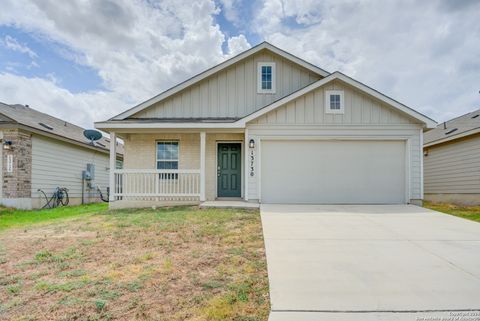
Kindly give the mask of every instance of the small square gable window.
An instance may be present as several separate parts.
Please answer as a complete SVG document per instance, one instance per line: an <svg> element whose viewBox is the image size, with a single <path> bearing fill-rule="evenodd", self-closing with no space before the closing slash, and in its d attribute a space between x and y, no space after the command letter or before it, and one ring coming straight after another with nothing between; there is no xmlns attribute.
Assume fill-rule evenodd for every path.
<svg viewBox="0 0 480 321"><path fill-rule="evenodd" d="M344 92L340 90L328 90L324 93L326 93L325 98L325 113L336 114L343 114L344 112Z"/></svg>
<svg viewBox="0 0 480 321"><path fill-rule="evenodd" d="M257 93L275 93L275 63L269 62L258 62Z"/></svg>

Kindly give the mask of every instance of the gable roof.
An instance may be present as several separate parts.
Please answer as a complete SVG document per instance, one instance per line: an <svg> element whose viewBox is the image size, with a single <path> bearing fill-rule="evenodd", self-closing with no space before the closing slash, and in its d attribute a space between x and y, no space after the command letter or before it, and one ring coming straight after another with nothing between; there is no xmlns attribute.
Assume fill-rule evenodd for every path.
<svg viewBox="0 0 480 321"><path fill-rule="evenodd" d="M429 131L425 133L424 138L424 147L431 146L450 141L475 134L480 133L480 109L471 112L455 118L440 124L436 128Z"/></svg>
<svg viewBox="0 0 480 321"><path fill-rule="evenodd" d="M349 77L338 71L336 71L330 75L311 84L267 106L241 119L245 123L261 116L317 88L327 83L336 79L340 80L385 103L395 108L402 113L418 120L425 125L426 128L434 128L437 124L434 120L407 106L354 79Z"/></svg>
<svg viewBox="0 0 480 321"><path fill-rule="evenodd" d="M83 134L84 128L77 126L73 124L23 105L18 104L12 105L5 104L0 102L0 117L0 126L5 125L22 125L32 130L44 133L48 136L55 136L86 145L88 147L97 149L107 153L109 150L110 142L108 138L103 137L92 145L88 139ZM118 143L117 153L123 154L123 145Z"/></svg>
<svg viewBox="0 0 480 321"><path fill-rule="evenodd" d="M267 42L263 42L258 45L251 48L217 65L200 73L185 81L168 89L165 91L111 118L110 120L122 120L149 107L154 104L169 97L190 86L246 58L262 50L266 49L311 71L323 77L327 77L330 73L314 65L271 44Z"/></svg>
<svg viewBox="0 0 480 321"><path fill-rule="evenodd" d="M192 122L187 119L178 119L168 122L161 122L157 120L148 119L147 121L141 119L119 120L114 120L94 123L96 127L102 129L129 128L228 128L245 128L247 123L275 109L284 105L293 100L334 80L338 79L391 106L400 112L413 118L424 124L425 128L434 128L437 124L434 120L395 100L337 71L324 78L317 81L290 94L246 116L235 121L221 121L213 122L209 121L199 122Z"/></svg>

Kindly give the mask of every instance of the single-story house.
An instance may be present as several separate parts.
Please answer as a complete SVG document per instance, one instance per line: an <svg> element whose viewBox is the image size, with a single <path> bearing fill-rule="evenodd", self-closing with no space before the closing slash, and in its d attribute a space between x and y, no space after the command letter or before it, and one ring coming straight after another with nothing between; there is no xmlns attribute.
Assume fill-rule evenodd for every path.
<svg viewBox="0 0 480 321"><path fill-rule="evenodd" d="M11 105L0 103L0 139L2 143L0 150L0 172L2 183L0 187L0 205L24 209L41 208L47 203L43 191L47 197L52 196L57 187L68 188L69 204L76 204L100 201L99 188L106 198L108 184L110 139L103 138L93 143L83 136L83 128L23 105ZM116 149L115 158L118 162L117 166L121 166L123 155L123 145L116 141ZM90 175L89 179L84 179L83 172L88 170Z"/></svg>
<svg viewBox="0 0 480 321"><path fill-rule="evenodd" d="M422 141L424 130L436 127L436 121L339 72L330 73L268 43L264 42L167 90L152 98L106 121L96 122L95 127L110 133L111 137L121 137L125 143L124 169L111 171L110 181L112 206L148 206L189 202L194 203L218 199L242 199L249 202L278 203L364 204L419 203L423 197ZM116 149L113 143L111 149L112 160Z"/></svg>
<svg viewBox="0 0 480 321"><path fill-rule="evenodd" d="M434 129L425 133L424 146L425 199L429 201L454 203L464 205L480 205L480 109L479 109L443 123L439 125Z"/></svg>

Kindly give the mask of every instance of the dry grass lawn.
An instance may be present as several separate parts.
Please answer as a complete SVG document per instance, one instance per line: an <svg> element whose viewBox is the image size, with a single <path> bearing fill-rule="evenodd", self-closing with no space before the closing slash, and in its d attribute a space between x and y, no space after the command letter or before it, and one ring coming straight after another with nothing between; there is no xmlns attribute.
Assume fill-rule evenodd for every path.
<svg viewBox="0 0 480 321"><path fill-rule="evenodd" d="M187 207L177 207L168 209L111 211L101 210L97 213L46 223L6 229L0 233L0 319L15 320L231 320L243 321L266 320L269 312L268 282L259 211L213 209L203 210Z"/></svg>
<svg viewBox="0 0 480 321"><path fill-rule="evenodd" d="M441 212L452 215L475 221L480 222L480 206L462 206L453 204L445 203L438 203L424 202L424 207Z"/></svg>

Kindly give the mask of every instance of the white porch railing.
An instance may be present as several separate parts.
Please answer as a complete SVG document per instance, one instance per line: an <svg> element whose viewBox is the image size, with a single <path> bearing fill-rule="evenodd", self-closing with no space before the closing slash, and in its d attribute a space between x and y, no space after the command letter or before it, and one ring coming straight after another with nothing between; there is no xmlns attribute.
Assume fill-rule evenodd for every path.
<svg viewBox="0 0 480 321"><path fill-rule="evenodd" d="M200 170L154 170L132 169L124 169L120 170L114 170L114 185L113 196L114 200L146 200L185 201L199 200L200 194Z"/></svg>

